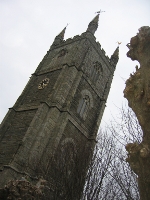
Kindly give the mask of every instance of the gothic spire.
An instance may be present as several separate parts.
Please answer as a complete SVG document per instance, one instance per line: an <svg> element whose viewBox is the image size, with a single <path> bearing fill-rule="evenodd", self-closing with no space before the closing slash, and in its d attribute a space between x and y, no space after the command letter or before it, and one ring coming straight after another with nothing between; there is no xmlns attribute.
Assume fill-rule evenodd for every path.
<svg viewBox="0 0 150 200"><path fill-rule="evenodd" d="M110 59L110 62L115 65L116 65L119 59L119 46L118 46L112 55Z"/></svg>
<svg viewBox="0 0 150 200"><path fill-rule="evenodd" d="M64 38L66 27L55 37L58 37L62 39L63 41Z"/></svg>
<svg viewBox="0 0 150 200"><path fill-rule="evenodd" d="M92 32L90 33L94 34L98 27L99 15L100 14L97 14L94 19L90 22L88 26L87 31Z"/></svg>
<svg viewBox="0 0 150 200"><path fill-rule="evenodd" d="M64 39L65 31L67 26L56 36L52 45L57 45L61 43Z"/></svg>

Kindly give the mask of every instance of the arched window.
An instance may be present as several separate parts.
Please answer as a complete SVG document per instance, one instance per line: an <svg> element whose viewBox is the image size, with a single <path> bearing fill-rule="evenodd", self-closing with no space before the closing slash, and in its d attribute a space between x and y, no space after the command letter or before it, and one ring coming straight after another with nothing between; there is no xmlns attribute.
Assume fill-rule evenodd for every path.
<svg viewBox="0 0 150 200"><path fill-rule="evenodd" d="M91 70L91 78L95 83L97 81L100 75L102 75L103 71L102 66L99 62L95 62Z"/></svg>
<svg viewBox="0 0 150 200"><path fill-rule="evenodd" d="M67 49L61 49L58 53L58 58L61 57L65 56L68 52Z"/></svg>
<svg viewBox="0 0 150 200"><path fill-rule="evenodd" d="M91 93L87 90L84 90L81 92L82 96L79 102L78 109L77 107L77 112L80 116L81 117L85 120L88 112L91 107L93 106L92 97Z"/></svg>
<svg viewBox="0 0 150 200"><path fill-rule="evenodd" d="M90 105L90 101L89 96L86 95L86 96L81 99L79 103L78 109L77 110L77 114L78 112L80 116L84 119L85 119Z"/></svg>

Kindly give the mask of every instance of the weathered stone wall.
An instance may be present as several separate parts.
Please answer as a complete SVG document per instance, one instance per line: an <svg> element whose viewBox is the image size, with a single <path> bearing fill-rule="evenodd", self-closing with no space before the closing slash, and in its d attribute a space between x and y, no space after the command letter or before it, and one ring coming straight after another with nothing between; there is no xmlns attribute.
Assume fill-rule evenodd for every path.
<svg viewBox="0 0 150 200"><path fill-rule="evenodd" d="M12 160L17 151L20 146L22 142L23 137L24 137L29 126L36 112L36 109L24 111L16 111L12 109L8 112L10 112L9 116L8 116L6 124L1 128L1 133L0 152L0 167L3 168L3 165L8 165Z"/></svg>

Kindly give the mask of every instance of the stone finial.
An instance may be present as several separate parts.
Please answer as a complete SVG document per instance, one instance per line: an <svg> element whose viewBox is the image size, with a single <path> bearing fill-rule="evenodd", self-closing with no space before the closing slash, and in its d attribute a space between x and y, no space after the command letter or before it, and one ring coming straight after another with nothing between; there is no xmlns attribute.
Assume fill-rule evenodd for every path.
<svg viewBox="0 0 150 200"><path fill-rule="evenodd" d="M64 38L66 27L56 36L52 45L57 45L61 43L64 39Z"/></svg>
<svg viewBox="0 0 150 200"><path fill-rule="evenodd" d="M55 37L58 37L62 39L63 41L64 38L66 27Z"/></svg>
<svg viewBox="0 0 150 200"><path fill-rule="evenodd" d="M94 34L98 27L99 15L98 13L95 18L90 22L88 26L87 31L92 32L90 33Z"/></svg>
<svg viewBox="0 0 150 200"><path fill-rule="evenodd" d="M114 64L115 66L118 62L119 58L119 45L111 56L110 61L110 62Z"/></svg>

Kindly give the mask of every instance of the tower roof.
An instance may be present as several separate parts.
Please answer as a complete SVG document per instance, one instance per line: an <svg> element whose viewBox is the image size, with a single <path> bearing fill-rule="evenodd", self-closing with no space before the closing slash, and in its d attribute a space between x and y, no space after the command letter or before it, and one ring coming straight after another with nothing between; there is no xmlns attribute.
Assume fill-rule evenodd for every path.
<svg viewBox="0 0 150 200"><path fill-rule="evenodd" d="M99 15L98 13L94 18L89 24L87 30L88 31L92 33L93 34L94 34L98 27Z"/></svg>

